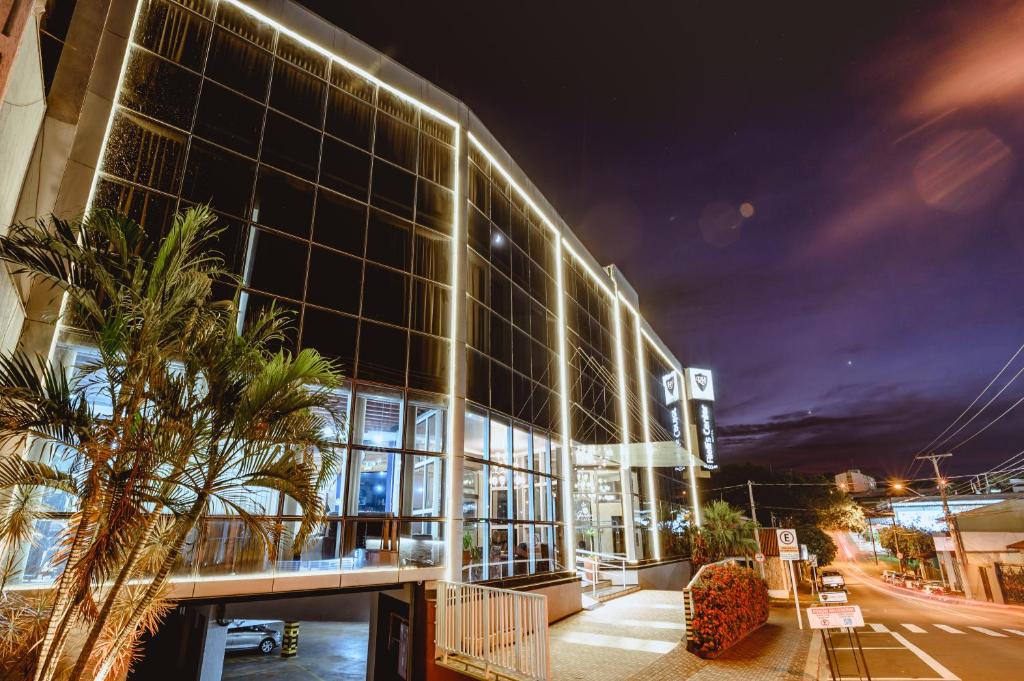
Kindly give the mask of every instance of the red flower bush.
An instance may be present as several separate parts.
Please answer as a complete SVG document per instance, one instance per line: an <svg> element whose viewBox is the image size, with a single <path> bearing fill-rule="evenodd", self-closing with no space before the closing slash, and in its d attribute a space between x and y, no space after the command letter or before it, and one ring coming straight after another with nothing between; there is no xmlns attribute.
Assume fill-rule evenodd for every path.
<svg viewBox="0 0 1024 681"><path fill-rule="evenodd" d="M692 588L693 616L688 633L688 648L700 656L712 656L724 651L767 620L769 603L766 584L751 570L735 566L717 566L709 566L702 574L699 582Z"/></svg>

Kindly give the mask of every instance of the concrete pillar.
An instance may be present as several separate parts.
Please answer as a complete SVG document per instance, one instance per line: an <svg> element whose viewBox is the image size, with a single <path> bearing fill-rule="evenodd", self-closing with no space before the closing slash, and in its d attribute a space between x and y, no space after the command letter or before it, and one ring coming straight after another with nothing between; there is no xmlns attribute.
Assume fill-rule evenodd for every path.
<svg viewBox="0 0 1024 681"><path fill-rule="evenodd" d="M218 624L215 613L216 608L212 606L206 609L206 631L203 640L202 657L199 676L199 681L221 681L224 664L227 631L229 627Z"/></svg>

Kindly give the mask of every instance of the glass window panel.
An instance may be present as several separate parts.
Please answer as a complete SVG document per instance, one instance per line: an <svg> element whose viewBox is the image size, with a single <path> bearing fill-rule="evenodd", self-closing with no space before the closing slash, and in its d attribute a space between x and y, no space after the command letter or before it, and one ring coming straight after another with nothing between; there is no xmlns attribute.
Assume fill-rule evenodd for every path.
<svg viewBox="0 0 1024 681"><path fill-rule="evenodd" d="M510 221L509 234L512 239L513 243L523 250L523 254L525 257L525 249L528 249L529 239L529 229L526 216L519 208L513 208Z"/></svg>
<svg viewBox="0 0 1024 681"><path fill-rule="evenodd" d="M278 56L320 78L326 77L327 69L327 57L321 53L285 34L279 34L276 50Z"/></svg>
<svg viewBox="0 0 1024 681"><path fill-rule="evenodd" d="M162 56L195 71L201 70L203 54L211 31L212 23L175 4L161 0L151 0L143 4L134 37L137 43Z"/></svg>
<svg viewBox="0 0 1024 681"><path fill-rule="evenodd" d="M488 513L490 518L498 520L510 519L512 510L512 503L510 494L512 481L512 470L508 468L491 464L487 466L489 498Z"/></svg>
<svg viewBox="0 0 1024 681"><path fill-rule="evenodd" d="M442 403L434 403L427 401L415 401L410 404L407 411L407 418L408 422L406 447L413 450L440 453L445 451L445 437L447 412Z"/></svg>
<svg viewBox="0 0 1024 681"><path fill-rule="evenodd" d="M489 303L490 281L490 268L485 259L470 249L468 256L467 288L469 295L486 305Z"/></svg>
<svg viewBox="0 0 1024 681"><path fill-rule="evenodd" d="M506 234L494 225L491 226L490 247L490 261L495 268L507 276L511 274L510 254L511 246Z"/></svg>
<svg viewBox="0 0 1024 681"><path fill-rule="evenodd" d="M513 329L513 367L517 372L521 372L525 376L529 376L531 371L531 341L528 335L518 329Z"/></svg>
<svg viewBox="0 0 1024 681"><path fill-rule="evenodd" d="M300 313L299 307L295 304L258 293L249 291L241 291L239 304L241 316L244 320L243 326L247 328L258 319L260 315L268 311L273 307L278 315L284 315L285 323L284 334L286 339L276 347L271 347L275 351L281 348L292 352L296 346Z"/></svg>
<svg viewBox="0 0 1024 681"><path fill-rule="evenodd" d="M402 392L382 389L364 389L359 392L355 405L355 422L353 444L395 448L401 447L402 408L403 400Z"/></svg>
<svg viewBox="0 0 1024 681"><path fill-rule="evenodd" d="M319 243L359 256L364 254L367 209L365 205L323 189L318 189L314 226L313 239Z"/></svg>
<svg viewBox="0 0 1024 681"><path fill-rule="evenodd" d="M170 225L175 213L175 203L174 199L108 178L103 178L98 182L93 207L110 209L127 216L139 223L154 239L158 239Z"/></svg>
<svg viewBox="0 0 1024 681"><path fill-rule="evenodd" d="M272 57L269 53L238 37L220 28L215 28L212 39L205 69L205 76L261 102L266 100L272 61ZM227 4L221 3L221 8Z"/></svg>
<svg viewBox="0 0 1024 681"><path fill-rule="evenodd" d="M245 285L270 293L299 300L303 298L308 250L308 245L267 231L251 228L247 250L244 280Z"/></svg>
<svg viewBox="0 0 1024 681"><path fill-rule="evenodd" d="M545 473L552 473L557 475L561 471L551 471L549 453L548 449L549 445L549 440L547 436L534 431L532 443L533 457L533 469Z"/></svg>
<svg viewBox="0 0 1024 681"><path fill-rule="evenodd" d="M351 375L355 364L356 350L357 322L355 318L309 307L305 308L302 327L302 347L312 347L326 357L336 362L336 368L345 375Z"/></svg>
<svg viewBox="0 0 1024 681"><path fill-rule="evenodd" d="M464 581L481 581L487 579L485 557L487 552L488 526L487 522L465 522L462 540L462 573Z"/></svg>
<svg viewBox="0 0 1024 681"><path fill-rule="evenodd" d="M408 385L412 387L439 393L447 390L447 382L449 358L449 346L447 340L411 332L409 342L409 360Z"/></svg>
<svg viewBox="0 0 1024 681"><path fill-rule="evenodd" d="M254 163L242 157L221 150L194 139L189 151L182 188L182 197L195 203L210 204L213 208L235 216L245 216L248 205L256 168Z"/></svg>
<svg viewBox="0 0 1024 681"><path fill-rule="evenodd" d="M345 534L344 551L345 557L351 559L353 568L357 569L387 567L398 567L398 537L399 523L395 520L361 521L346 521L345 526Z"/></svg>
<svg viewBox="0 0 1024 681"><path fill-rule="evenodd" d="M375 161L373 168L373 173L371 199L373 205L405 218L412 220L415 190L415 176L397 167L381 161Z"/></svg>
<svg viewBox="0 0 1024 681"><path fill-rule="evenodd" d="M417 129L411 126L385 115L378 115L377 120L374 147L374 155L389 160L407 169L416 170L417 142Z"/></svg>
<svg viewBox="0 0 1024 681"><path fill-rule="evenodd" d="M531 420L533 415L532 410L533 409L532 402L534 387L535 384L528 378L522 374L514 371L512 375L513 391L513 415L517 418L525 420Z"/></svg>
<svg viewBox="0 0 1024 681"><path fill-rule="evenodd" d="M377 210L371 210L367 235L366 257L380 263L408 271L410 264L412 225L405 221Z"/></svg>
<svg viewBox="0 0 1024 681"><path fill-rule="evenodd" d="M502 233L507 234L510 226L510 216L511 208L509 200L503 194L496 192L492 192L491 203L491 212L490 217L492 222ZM491 185L496 187L499 185Z"/></svg>
<svg viewBox="0 0 1024 681"><path fill-rule="evenodd" d="M534 573L534 552L533 529L532 525L518 524L514 526L514 544L512 560L513 569L513 573L518 576L530 574Z"/></svg>
<svg viewBox="0 0 1024 681"><path fill-rule="evenodd" d="M511 364L512 359L511 344L512 327L508 322L495 314L491 312L490 317L490 331L491 357L505 364Z"/></svg>
<svg viewBox="0 0 1024 681"><path fill-rule="evenodd" d="M62 537L67 528L69 521L58 519L35 519L32 526L32 537L27 550L24 564L18 577L21 583L41 583L52 584L62 573L63 561L58 562L57 558L63 546Z"/></svg>
<svg viewBox="0 0 1024 681"><path fill-rule="evenodd" d="M199 87L199 76L143 50L132 47L120 92L120 104L184 130L190 129Z"/></svg>
<svg viewBox="0 0 1024 681"><path fill-rule="evenodd" d="M510 430L508 422L504 419L492 415L490 421L489 441L490 461L501 464L506 465L510 464L509 453L509 442Z"/></svg>
<svg viewBox="0 0 1024 681"><path fill-rule="evenodd" d="M412 296L410 320L410 328L440 336L449 336L449 300L450 294L449 289L414 278L412 286Z"/></svg>
<svg viewBox="0 0 1024 681"><path fill-rule="evenodd" d="M399 544L399 565L404 568L422 568L438 567L444 564L445 543L443 533L444 524L440 522L402 522L402 533Z"/></svg>
<svg viewBox="0 0 1024 681"><path fill-rule="evenodd" d="M378 94L378 107L386 113L406 123L415 125L417 118L417 109L412 103L385 89L381 89Z"/></svg>
<svg viewBox="0 0 1024 681"><path fill-rule="evenodd" d="M221 230L212 241L211 248L222 256L225 265L234 275L241 275L243 270L248 234L248 227L238 220L221 215L216 215L216 227ZM231 296L235 287L234 283L231 283L228 289L227 297Z"/></svg>
<svg viewBox="0 0 1024 681"><path fill-rule="evenodd" d="M511 379L512 373L511 369L495 361L491 361L491 406L495 409L507 413L512 413L513 408Z"/></svg>
<svg viewBox="0 0 1024 681"><path fill-rule="evenodd" d="M526 254L520 248L513 246L511 249L512 260L511 279L526 290L529 290L529 271L531 262Z"/></svg>
<svg viewBox="0 0 1024 681"><path fill-rule="evenodd" d="M395 385L405 385L407 345L407 331L364 321L360 325L358 377L362 379Z"/></svg>
<svg viewBox="0 0 1024 681"><path fill-rule="evenodd" d="M337 462L325 476L319 495L324 504L326 515L343 515L344 508L345 478L347 467L347 459L345 449L337 448L331 454ZM281 507L281 515L301 515L302 507L296 500L285 494ZM314 453L315 464L319 467L323 464L318 452Z"/></svg>
<svg viewBox="0 0 1024 681"><path fill-rule="evenodd" d="M262 106L212 82L206 82L203 87L194 128L194 133L206 139L252 157L257 155L259 140L263 124L264 110Z"/></svg>
<svg viewBox="0 0 1024 681"><path fill-rule="evenodd" d="M374 112L372 107L350 95L330 87L327 98L327 109L325 121L325 132L351 143L363 149L369 150L372 142Z"/></svg>
<svg viewBox="0 0 1024 681"><path fill-rule="evenodd" d="M560 566L557 559L560 551L559 539L556 535L555 528L551 526L537 525L534 529L534 558L537 573L553 572L559 570Z"/></svg>
<svg viewBox="0 0 1024 681"><path fill-rule="evenodd" d="M110 132L108 151L104 158L104 171L124 179L170 193L177 193L185 158L185 135L171 128L149 120L123 109L116 112Z"/></svg>
<svg viewBox="0 0 1024 681"><path fill-rule="evenodd" d="M451 189L453 185L453 173L454 149L427 135L421 135L419 139L420 146L418 164L419 174L435 183Z"/></svg>
<svg viewBox="0 0 1024 681"><path fill-rule="evenodd" d="M201 577L224 575L242 575L251 574L270 575L273 569L264 541L244 521L236 519L209 519L203 532L195 536L199 546L193 549L195 556L192 561L196 571L192 576Z"/></svg>
<svg viewBox="0 0 1024 681"><path fill-rule="evenodd" d="M363 264L361 260L321 248L313 247L310 258L309 273L306 297L307 302L333 309L358 315L361 290Z"/></svg>
<svg viewBox="0 0 1024 681"><path fill-rule="evenodd" d="M489 358L471 349L467 349L467 397L472 400L485 405L490 403L490 379Z"/></svg>
<svg viewBox="0 0 1024 681"><path fill-rule="evenodd" d="M375 98L376 86L370 81L338 62L333 60L330 67L330 80L331 84L352 95L372 104Z"/></svg>
<svg viewBox="0 0 1024 681"><path fill-rule="evenodd" d="M311 227L314 197L314 186L290 176L261 165L258 174L252 209L252 219L262 225L274 228L304 239L309 239Z"/></svg>
<svg viewBox="0 0 1024 681"><path fill-rule="evenodd" d="M370 170L370 155L354 147L326 136L324 140L319 183L365 202L368 193Z"/></svg>
<svg viewBox="0 0 1024 681"><path fill-rule="evenodd" d="M274 29L267 23L259 20L248 13L227 3L218 3L216 23L243 37L247 40L253 42L262 47L268 49L272 47L275 35Z"/></svg>
<svg viewBox="0 0 1024 681"><path fill-rule="evenodd" d="M480 169L476 164L470 163L468 167L468 176L467 191L469 199L475 207L479 209L484 216L488 215L490 210L489 197L489 188L490 184L485 171Z"/></svg>
<svg viewBox="0 0 1024 681"><path fill-rule="evenodd" d="M533 475L534 492L533 499L534 519L541 521L554 521L552 492L551 487L551 479L541 475Z"/></svg>
<svg viewBox="0 0 1024 681"><path fill-rule="evenodd" d="M530 436L529 431L522 427L517 426L513 428L512 443L512 465L518 468L530 469Z"/></svg>
<svg viewBox="0 0 1024 681"><path fill-rule="evenodd" d="M406 326L408 318L409 277L399 272L367 263L364 280L364 290L368 293L363 296L362 315L364 317L397 325Z"/></svg>
<svg viewBox="0 0 1024 681"><path fill-rule="evenodd" d="M487 414L468 406L465 413L464 453L471 456L475 456L483 459L487 457L487 438L489 429Z"/></svg>
<svg viewBox="0 0 1024 681"><path fill-rule="evenodd" d="M292 66L278 59L274 64L270 96L270 106L316 128L320 128L322 124L326 84L308 73Z"/></svg>
<svg viewBox="0 0 1024 681"><path fill-rule="evenodd" d="M453 216L453 197L452 192L420 178L418 184L416 222L425 225L446 233L450 233Z"/></svg>
<svg viewBox="0 0 1024 681"><path fill-rule="evenodd" d="M406 516L423 517L443 517L443 458L437 456L405 455L404 460L405 481L404 481L402 514Z"/></svg>
<svg viewBox="0 0 1024 681"><path fill-rule="evenodd" d="M351 458L353 463L352 476L353 495L351 513L359 515L398 515L401 483L400 471L403 457L399 453L353 450Z"/></svg>
<svg viewBox="0 0 1024 681"><path fill-rule="evenodd" d="M321 136L319 132L272 111L268 111L265 126L261 156L261 160L281 169L309 180L315 180L319 158Z"/></svg>
<svg viewBox="0 0 1024 681"><path fill-rule="evenodd" d="M486 259L489 257L490 249L490 224L486 217L474 208L470 207L469 210L467 225L467 237L469 245Z"/></svg>
<svg viewBox="0 0 1024 681"><path fill-rule="evenodd" d="M415 233L415 238L413 252L413 273L440 283L449 283L451 278L450 268L451 250L451 244L448 238L431 230L417 227Z"/></svg>
<svg viewBox="0 0 1024 681"><path fill-rule="evenodd" d="M487 561L488 579L500 579L511 575L510 561L511 557L510 550L510 526L506 523L496 523L489 523L490 533L488 542Z"/></svg>
<svg viewBox="0 0 1024 681"><path fill-rule="evenodd" d="M490 291L490 307L496 314L508 320L511 315L511 284L508 278L493 270L490 279L491 284Z"/></svg>
<svg viewBox="0 0 1024 681"><path fill-rule="evenodd" d="M301 524L298 520L282 522L282 535L275 567L277 572L338 571L342 569L341 553L344 528L344 520L331 520L322 524L310 533L301 545L294 543Z"/></svg>
<svg viewBox="0 0 1024 681"><path fill-rule="evenodd" d="M454 144L455 132L451 124L442 121L434 117L424 110L421 110L421 129L427 133L449 145Z"/></svg>

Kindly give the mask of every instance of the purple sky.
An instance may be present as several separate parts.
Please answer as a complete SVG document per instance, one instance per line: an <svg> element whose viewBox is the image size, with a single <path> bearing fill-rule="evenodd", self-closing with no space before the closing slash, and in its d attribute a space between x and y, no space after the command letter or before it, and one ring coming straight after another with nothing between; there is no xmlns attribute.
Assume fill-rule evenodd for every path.
<svg viewBox="0 0 1024 681"><path fill-rule="evenodd" d="M642 311L683 362L715 369L722 462L750 460L824 471L856 466L894 477L904 475L911 457L963 410L1024 340L1024 115L1024 4L1007 2L731 2L627 3L551 2L339 3L309 0L305 4L469 103L602 262L616 262L640 293ZM958 472L978 472L1024 449L1024 405L985 433L955 450ZM954 446L1024 395L1023 378L945 446ZM1021 357L1004 378L1024 366Z"/></svg>

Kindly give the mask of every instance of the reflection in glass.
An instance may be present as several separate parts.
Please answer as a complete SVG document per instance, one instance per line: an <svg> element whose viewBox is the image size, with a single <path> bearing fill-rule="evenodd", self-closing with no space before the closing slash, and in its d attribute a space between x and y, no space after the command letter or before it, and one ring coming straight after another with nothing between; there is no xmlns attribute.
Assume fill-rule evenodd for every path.
<svg viewBox="0 0 1024 681"><path fill-rule="evenodd" d="M385 452L376 452L356 450L353 454L353 477L352 481L353 495L352 513L360 515L398 515L399 505L401 455Z"/></svg>
<svg viewBox="0 0 1024 681"><path fill-rule="evenodd" d="M411 403L408 410L407 448L421 451L442 453L445 447L446 410L442 406L433 404Z"/></svg>
<svg viewBox="0 0 1024 681"><path fill-rule="evenodd" d="M397 391L375 390L362 390L358 395L355 406L354 444L390 448L397 448L401 446L401 428L402 394Z"/></svg>
<svg viewBox="0 0 1024 681"><path fill-rule="evenodd" d="M492 462L509 465L509 434L510 430L508 422L498 417L492 416L490 422L490 437L489 441L490 449L490 459Z"/></svg>
<svg viewBox="0 0 1024 681"><path fill-rule="evenodd" d="M443 524L439 522L404 522L401 526L401 537L399 541L399 563L401 567L436 567L444 564L444 547Z"/></svg>

